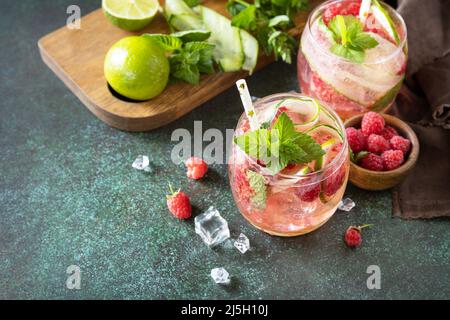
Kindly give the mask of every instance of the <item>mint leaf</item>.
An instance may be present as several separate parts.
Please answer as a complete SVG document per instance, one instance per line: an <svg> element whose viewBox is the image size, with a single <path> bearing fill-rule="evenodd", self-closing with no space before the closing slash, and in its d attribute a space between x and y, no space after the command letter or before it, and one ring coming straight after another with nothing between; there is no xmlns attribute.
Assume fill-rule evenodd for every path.
<svg viewBox="0 0 450 320"><path fill-rule="evenodd" d="M266 206L266 186L264 176L251 170L247 170L246 174L248 182L250 187L253 191L253 195L251 197L251 201L253 206L260 210L264 210Z"/></svg>
<svg viewBox="0 0 450 320"><path fill-rule="evenodd" d="M301 10L306 9L307 0L257 0L253 1L237 0L228 0L226 6L227 10L232 16L232 25L246 30L255 36L259 44L267 55L274 54L276 59L280 58L287 63L292 63L292 55L296 52L297 41L286 32L287 27L293 25L295 14Z"/></svg>
<svg viewBox="0 0 450 320"><path fill-rule="evenodd" d="M285 112L282 112L277 119L274 125L272 130L277 130L278 132L279 137L281 141L287 141L291 139L297 132L295 131L295 127L292 121L289 117Z"/></svg>
<svg viewBox="0 0 450 320"><path fill-rule="evenodd" d="M198 84L200 80L200 73L214 73L213 54L214 45L206 42L193 41L185 44L184 47L177 49L169 58L171 76L176 79L185 81L191 84Z"/></svg>
<svg viewBox="0 0 450 320"><path fill-rule="evenodd" d="M251 29L253 26L255 22L256 17L255 12L256 12L256 8L254 5L250 5L247 7L232 18L232 23L231 21L232 26L233 26L245 29Z"/></svg>
<svg viewBox="0 0 450 320"><path fill-rule="evenodd" d="M199 58L197 64L198 69L202 73L210 73L208 74L214 73L213 52L215 45L206 42L202 42L194 41L195 42L190 42L185 45L185 50L192 52L198 52Z"/></svg>
<svg viewBox="0 0 450 320"><path fill-rule="evenodd" d="M324 153L320 145L312 138L308 135L304 133L296 131L294 124L287 114L283 111L276 121L271 130L265 129L261 129L249 132L235 138L234 141L245 153L252 157L263 161L270 170L275 174L283 169L290 163L308 163L321 157Z"/></svg>
<svg viewBox="0 0 450 320"><path fill-rule="evenodd" d="M361 63L364 61L364 57L365 57L364 51L355 50L340 44L335 44L330 47L330 51L335 54L339 56L343 57L349 60L357 63Z"/></svg>
<svg viewBox="0 0 450 320"><path fill-rule="evenodd" d="M268 155L267 155L271 147L270 142L268 139L269 133L268 129L260 129L255 131L251 131L239 136L235 137L234 141L245 153L254 158L262 160L267 160Z"/></svg>
<svg viewBox="0 0 450 320"><path fill-rule="evenodd" d="M269 20L269 27L274 27L279 25L284 27L290 24L291 20L290 19L287 15L278 15L280 16L275 16L275 17Z"/></svg>
<svg viewBox="0 0 450 320"><path fill-rule="evenodd" d="M171 52L182 48L183 43L179 38L175 37L165 34L143 34L142 36L153 40L166 51Z"/></svg>
<svg viewBox="0 0 450 320"><path fill-rule="evenodd" d="M369 154L369 152L367 151L361 151L357 153L355 157L355 161L356 163L358 162Z"/></svg>
<svg viewBox="0 0 450 320"><path fill-rule="evenodd" d="M364 49L368 49L376 47L378 44L378 42L368 34L366 33L358 33L352 40L352 44L360 48Z"/></svg>
<svg viewBox="0 0 450 320"><path fill-rule="evenodd" d="M335 43L330 47L330 51L337 55L345 58L351 61L358 63L364 62L365 56L365 50L372 48L378 45L378 42L367 33L363 32L363 27L359 19L351 15L341 16L343 15L337 15L328 23L328 28ZM321 26L323 29L324 25Z"/></svg>
<svg viewBox="0 0 450 320"><path fill-rule="evenodd" d="M193 7L198 5L203 1L199 0L184 0L184 1L189 7Z"/></svg>
<svg viewBox="0 0 450 320"><path fill-rule="evenodd" d="M199 84L200 73L197 66L198 61L199 63L200 55L198 51L194 52L182 51L170 57L169 61L170 63L170 71L172 76L176 79L182 80L187 82L191 84Z"/></svg>

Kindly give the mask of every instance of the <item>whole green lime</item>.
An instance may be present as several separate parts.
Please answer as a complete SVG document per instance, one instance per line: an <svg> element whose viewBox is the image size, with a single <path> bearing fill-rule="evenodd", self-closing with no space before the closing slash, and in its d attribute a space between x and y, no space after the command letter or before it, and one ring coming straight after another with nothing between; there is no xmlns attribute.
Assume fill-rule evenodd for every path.
<svg viewBox="0 0 450 320"><path fill-rule="evenodd" d="M136 100L148 100L160 94L165 88L168 82L170 69L168 60L162 48L152 40L148 38L137 36L130 36L120 40L111 47L106 56L104 64L104 73L108 82L113 89L120 94L128 98Z"/></svg>

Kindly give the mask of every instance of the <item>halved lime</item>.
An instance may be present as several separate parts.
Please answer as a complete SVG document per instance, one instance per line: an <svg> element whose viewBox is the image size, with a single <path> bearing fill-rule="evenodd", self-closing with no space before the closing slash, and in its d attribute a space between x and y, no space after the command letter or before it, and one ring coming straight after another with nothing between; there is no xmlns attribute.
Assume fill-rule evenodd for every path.
<svg viewBox="0 0 450 320"><path fill-rule="evenodd" d="M395 41L398 45L400 43L400 39L398 33L395 28L395 26L387 10L383 7L379 1L375 0L373 0L373 4L374 3L371 7L374 16L388 33Z"/></svg>
<svg viewBox="0 0 450 320"><path fill-rule="evenodd" d="M104 14L111 23L120 28L125 30L132 31L140 30L149 24L160 8L158 0L102 0L102 6Z"/></svg>

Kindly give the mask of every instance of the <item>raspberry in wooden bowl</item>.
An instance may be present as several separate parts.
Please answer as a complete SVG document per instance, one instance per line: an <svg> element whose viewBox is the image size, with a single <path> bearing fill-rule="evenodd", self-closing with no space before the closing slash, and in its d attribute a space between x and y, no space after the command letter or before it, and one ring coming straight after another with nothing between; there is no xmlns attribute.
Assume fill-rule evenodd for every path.
<svg viewBox="0 0 450 320"><path fill-rule="evenodd" d="M409 125L394 116L372 112L350 118L344 123L346 130L349 147L351 150L351 158L349 180L355 185L363 189L370 190L385 190L393 187L402 181L410 172L413 168L417 160L419 153L419 143L416 135Z"/></svg>

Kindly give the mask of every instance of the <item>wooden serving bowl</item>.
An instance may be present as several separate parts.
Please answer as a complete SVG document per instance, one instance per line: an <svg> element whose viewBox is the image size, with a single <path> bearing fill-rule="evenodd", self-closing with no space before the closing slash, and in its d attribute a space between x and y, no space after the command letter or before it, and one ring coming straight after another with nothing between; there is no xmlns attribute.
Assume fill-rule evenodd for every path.
<svg viewBox="0 0 450 320"><path fill-rule="evenodd" d="M386 124L395 128L400 135L410 140L411 144L411 148L406 160L399 168L388 171L374 171L365 169L350 161L350 169L349 180L355 185L366 190L383 190L391 188L401 182L409 173L415 165L419 154L419 142L416 135L410 126L401 120L393 116L385 114L381 114L385 120ZM347 127L355 127L359 129L363 115L359 115L346 120L344 124Z"/></svg>

